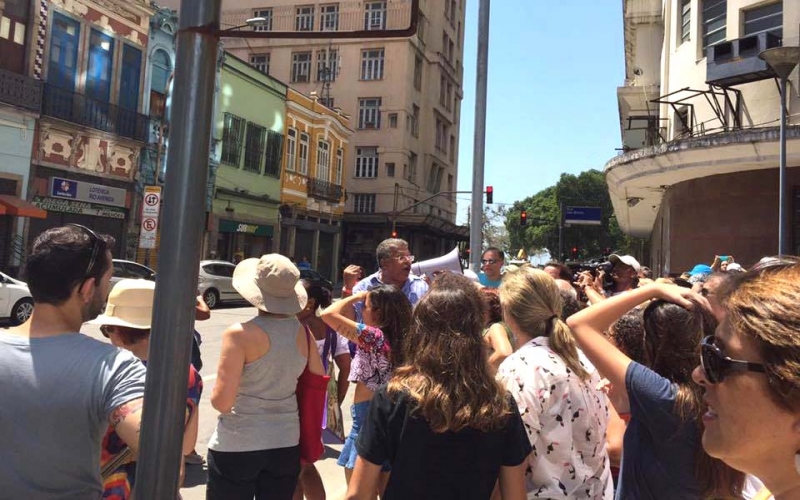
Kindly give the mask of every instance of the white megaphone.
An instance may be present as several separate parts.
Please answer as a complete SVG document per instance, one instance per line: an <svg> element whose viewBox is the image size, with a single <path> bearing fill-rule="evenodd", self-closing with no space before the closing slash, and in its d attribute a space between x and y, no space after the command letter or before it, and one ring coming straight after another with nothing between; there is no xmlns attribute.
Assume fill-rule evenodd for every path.
<svg viewBox="0 0 800 500"><path fill-rule="evenodd" d="M435 272L444 271L448 271L460 274L464 274L459 257L459 250L457 246L449 253L443 256L428 260L419 262L412 264L411 272L418 276L426 274L432 279Z"/></svg>

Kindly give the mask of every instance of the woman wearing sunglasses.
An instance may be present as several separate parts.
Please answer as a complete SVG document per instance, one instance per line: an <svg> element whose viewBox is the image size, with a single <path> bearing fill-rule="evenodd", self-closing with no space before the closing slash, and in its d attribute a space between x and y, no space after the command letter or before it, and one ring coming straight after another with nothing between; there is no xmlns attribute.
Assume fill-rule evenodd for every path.
<svg viewBox="0 0 800 500"><path fill-rule="evenodd" d="M702 419L705 409L699 387L692 382L691 375L699 355L701 339L713 333L716 323L705 298L690 290L669 284L652 284L608 299L576 314L567 321L580 347L602 376L609 380L615 393L612 398L618 413L630 413L630 419L623 440L623 453L617 498L638 500L676 498L687 499L726 498L739 497L744 476L704 453L701 445ZM629 311L653 299L658 299L648 304L643 314L645 332L642 364L633 361L613 345L603 334L615 321Z"/></svg>
<svg viewBox="0 0 800 500"><path fill-rule="evenodd" d="M703 341L701 364L693 373L694 380L704 388L708 410L703 417L705 428L702 439L703 446L708 453L735 468L760 478L777 500L800 500L800 308L797 301L800 296L800 263L794 262L768 266L757 271L734 276L717 292L723 312L716 335Z"/></svg>
<svg viewBox="0 0 800 500"><path fill-rule="evenodd" d="M109 295L104 314L89 323L99 325L101 332L113 345L131 352L146 365L150 346L150 333L155 287L155 282L139 279L123 279L116 284ZM130 498L135 476L136 466L135 457L130 456L127 448L111 426L104 437L101 458L104 487L103 499L124 500ZM197 410L203 385L200 375L194 367L189 365L189 383L187 389L186 423L183 439L183 456L191 451L197 438L197 425L190 425L197 417ZM182 460L180 471L182 485L184 472L184 465Z"/></svg>

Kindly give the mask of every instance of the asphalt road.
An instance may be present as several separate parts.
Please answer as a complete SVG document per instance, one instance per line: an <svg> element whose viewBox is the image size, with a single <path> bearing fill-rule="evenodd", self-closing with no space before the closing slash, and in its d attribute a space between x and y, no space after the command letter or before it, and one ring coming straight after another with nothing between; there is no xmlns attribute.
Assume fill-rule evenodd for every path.
<svg viewBox="0 0 800 500"><path fill-rule="evenodd" d="M196 328L201 334L203 341L201 347L203 366L201 373L204 383L204 388L200 405L200 415L199 434L196 449L205 458L208 441L215 428L218 413L210 404L211 390L215 382L221 342L221 334L229 325L247 320L256 315L256 308L232 305L213 310L210 320L196 323ZM335 463L342 446L327 446L324 459L316 463L325 486L327 500L339 500L344 496L346 489L343 469ZM207 477L206 465L201 466L187 466L184 486L181 490L181 494L185 500L200 500L205 498L205 488ZM349 431L351 425L350 408L354 389L352 385L343 406L345 432ZM100 333L98 328L90 325L84 325L83 332L101 340L106 340Z"/></svg>

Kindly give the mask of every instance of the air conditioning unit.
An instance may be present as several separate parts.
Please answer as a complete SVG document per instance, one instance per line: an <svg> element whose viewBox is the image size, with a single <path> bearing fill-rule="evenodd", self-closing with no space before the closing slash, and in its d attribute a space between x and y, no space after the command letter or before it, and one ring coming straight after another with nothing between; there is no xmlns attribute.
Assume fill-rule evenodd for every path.
<svg viewBox="0 0 800 500"><path fill-rule="evenodd" d="M721 42L707 48L707 84L725 87L743 84L775 77L774 73L767 63L758 57L759 53L767 49L781 46L781 38L771 33L762 33L742 38Z"/></svg>

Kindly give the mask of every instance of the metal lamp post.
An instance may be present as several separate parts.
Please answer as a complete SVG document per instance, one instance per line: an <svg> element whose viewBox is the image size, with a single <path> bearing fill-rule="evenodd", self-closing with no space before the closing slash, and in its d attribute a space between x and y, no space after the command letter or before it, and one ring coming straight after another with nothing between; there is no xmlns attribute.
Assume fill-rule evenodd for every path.
<svg viewBox="0 0 800 500"><path fill-rule="evenodd" d="M787 245L786 177L786 106L787 84L788 78L800 61L800 47L788 46L766 49L758 55L763 60L773 69L780 81L780 97L781 101L780 112L779 153L779 217L778 240L778 252L779 256L789 253Z"/></svg>

